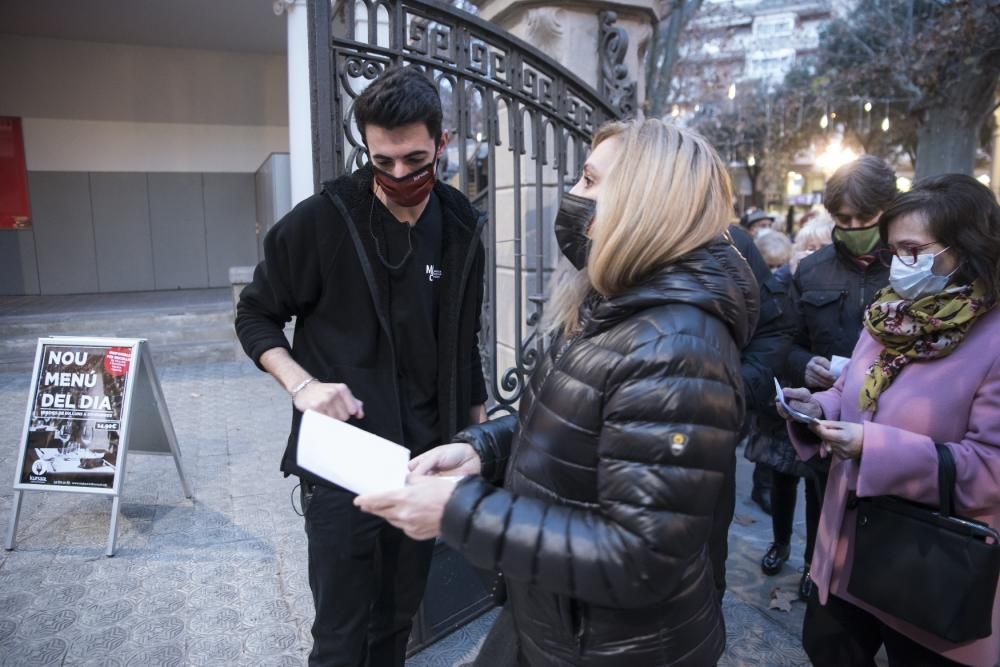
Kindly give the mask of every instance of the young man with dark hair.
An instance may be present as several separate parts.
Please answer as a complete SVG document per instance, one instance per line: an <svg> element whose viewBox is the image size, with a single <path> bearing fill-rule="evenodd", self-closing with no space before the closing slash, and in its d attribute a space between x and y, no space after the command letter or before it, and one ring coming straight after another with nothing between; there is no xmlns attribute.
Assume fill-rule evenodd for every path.
<svg viewBox="0 0 1000 667"><path fill-rule="evenodd" d="M794 277L792 294L799 317L798 335L789 358L789 379L801 386L822 390L831 387L836 378L830 371L830 356L835 355L849 357L860 334L864 312L876 293L888 283L888 270L875 258L880 241L878 224L880 215L896 196L896 175L890 166L876 156L867 155L839 168L829 180L824 195L824 205L835 221L832 243L802 260Z"/></svg>
<svg viewBox="0 0 1000 667"><path fill-rule="evenodd" d="M297 437L302 411L316 410L408 447L414 455L448 441L460 428L483 420L486 395L478 346L485 255L480 236L484 220L460 192L435 180L435 168L447 142L438 91L419 69L406 67L388 70L355 101L356 119L371 161L353 174L323 184L323 190L300 203L269 232L264 242L265 256L237 305L236 331L247 355L287 390L293 402L292 427L280 469L299 478L308 544L309 579L316 611L312 629L314 644L308 660L311 666L402 666L413 617L424 593L434 541L414 541L387 523L352 506L354 494L297 466ZM295 316L294 345L288 346L282 327Z"/></svg>
<svg viewBox="0 0 1000 667"><path fill-rule="evenodd" d="M795 335L785 370L785 381L788 386L822 390L831 387L837 378L831 368L832 356L850 357L860 336L865 311L873 301L876 293L888 284L889 270L876 258L880 247L879 218L896 196L896 175L889 165L877 157L866 155L836 170L827 183L823 203L834 220L833 242L801 260L793 277L789 296L789 310L795 320ZM789 545L776 543L771 545L762 562L762 569L777 571L789 556ZM827 459L814 469L817 474L816 503L822 502ZM811 585L808 562L800 583L800 597L807 598Z"/></svg>

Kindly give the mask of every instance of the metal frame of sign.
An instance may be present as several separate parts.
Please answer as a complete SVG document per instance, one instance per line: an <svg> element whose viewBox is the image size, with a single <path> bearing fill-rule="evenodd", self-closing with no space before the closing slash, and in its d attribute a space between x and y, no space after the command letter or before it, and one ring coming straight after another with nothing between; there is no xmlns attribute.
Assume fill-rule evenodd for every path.
<svg viewBox="0 0 1000 667"><path fill-rule="evenodd" d="M116 543L121 496L126 472L127 453L173 456L185 497L191 498L192 494L183 469L180 451L159 380L153 366L146 339L134 339L56 336L38 339L32 380L19 449L14 481L15 494L4 549L14 550L16 541L16 534L24 491L51 491L85 493L111 496L113 500L106 555L113 557ZM108 348L125 347L132 351L121 408L117 458L115 462L116 471L112 488L94 488L75 486L32 485L21 481L25 458L28 452L28 436L44 361L41 354L47 345ZM152 396L143 396L151 405L132 405L138 392Z"/></svg>

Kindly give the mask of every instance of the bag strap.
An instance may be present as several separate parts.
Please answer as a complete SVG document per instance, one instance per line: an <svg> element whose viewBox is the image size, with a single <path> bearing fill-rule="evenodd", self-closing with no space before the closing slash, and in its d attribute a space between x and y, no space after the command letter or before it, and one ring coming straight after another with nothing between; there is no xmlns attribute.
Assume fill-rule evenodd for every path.
<svg viewBox="0 0 1000 667"><path fill-rule="evenodd" d="M948 446L939 443L935 443L938 459L938 481L940 502L939 506L941 513L950 516L955 516L954 502L956 475L956 468L953 455Z"/></svg>

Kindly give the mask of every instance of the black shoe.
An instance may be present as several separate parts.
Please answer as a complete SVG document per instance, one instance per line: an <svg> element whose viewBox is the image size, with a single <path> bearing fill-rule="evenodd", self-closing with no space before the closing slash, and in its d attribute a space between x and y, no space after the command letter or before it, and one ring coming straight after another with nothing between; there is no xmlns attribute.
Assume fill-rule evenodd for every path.
<svg viewBox="0 0 1000 667"><path fill-rule="evenodd" d="M751 500L760 506L761 509L768 515L772 515L772 509L769 489L758 487L754 487L751 494Z"/></svg>
<svg viewBox="0 0 1000 667"><path fill-rule="evenodd" d="M787 561L790 555L790 545L780 545L776 543L772 543L761 561L761 567L762 571L765 575L772 576L778 573L781 569L785 561Z"/></svg>
<svg viewBox="0 0 1000 667"><path fill-rule="evenodd" d="M798 592L799 598L804 601L808 600L814 585L810 577L810 569L808 565L804 567L802 576L799 583Z"/></svg>

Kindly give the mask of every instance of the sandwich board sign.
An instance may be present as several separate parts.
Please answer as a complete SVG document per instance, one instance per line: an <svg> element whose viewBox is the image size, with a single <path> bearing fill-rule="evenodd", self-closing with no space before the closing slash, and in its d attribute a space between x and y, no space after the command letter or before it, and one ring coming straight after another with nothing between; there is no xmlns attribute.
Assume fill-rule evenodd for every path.
<svg viewBox="0 0 1000 667"><path fill-rule="evenodd" d="M107 495L114 499L106 555L114 556L120 500L124 484L127 454L137 453L173 456L185 496L190 498L191 494L181 462L180 451L146 339L60 337L38 339L28 403L18 453L14 482L15 495L5 546L6 550L13 550L23 495L27 491L56 491Z"/></svg>

